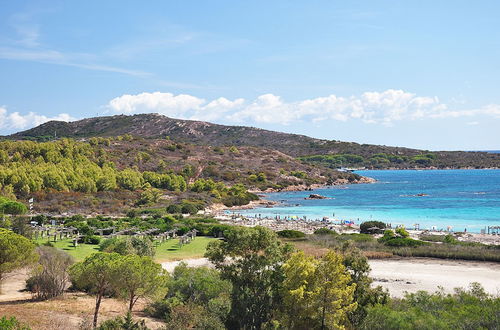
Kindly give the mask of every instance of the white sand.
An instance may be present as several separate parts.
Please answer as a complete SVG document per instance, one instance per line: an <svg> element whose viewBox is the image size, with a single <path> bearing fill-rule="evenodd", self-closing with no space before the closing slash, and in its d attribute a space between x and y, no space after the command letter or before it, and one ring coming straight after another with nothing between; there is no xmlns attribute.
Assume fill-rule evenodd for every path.
<svg viewBox="0 0 500 330"><path fill-rule="evenodd" d="M391 295L397 297L403 296L405 291L410 292L415 292L419 290L423 290L431 292L438 290L439 286L443 287L445 292L453 292L454 287L468 287L471 282L478 282L484 287L486 291L492 294L500 294L500 264L496 263L467 261L441 260L437 259L415 258L413 259L390 259L370 260L369 262L372 269L371 275L374 280L374 285L380 285L388 289Z"/></svg>

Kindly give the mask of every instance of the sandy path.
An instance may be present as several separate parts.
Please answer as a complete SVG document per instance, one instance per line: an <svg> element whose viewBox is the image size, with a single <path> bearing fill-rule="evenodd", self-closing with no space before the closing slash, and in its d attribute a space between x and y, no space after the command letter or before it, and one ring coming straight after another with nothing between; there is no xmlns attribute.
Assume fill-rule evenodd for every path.
<svg viewBox="0 0 500 330"><path fill-rule="evenodd" d="M415 292L419 290L424 290L432 292L438 290L438 286L442 286L446 292L453 292L454 287L468 287L471 282L478 282L482 284L486 291L492 294L500 294L500 263L444 260L420 258L413 259L386 259L370 260L369 262L372 269L371 275L374 280L374 285L380 285L388 289L391 295L397 297L402 297L405 292ZM189 267L210 266L210 262L205 258L188 259L184 260ZM182 261L174 261L162 263L163 268L170 272Z"/></svg>
<svg viewBox="0 0 500 330"><path fill-rule="evenodd" d="M0 302L5 301L11 301L18 300L31 299L31 293L24 291L25 287L25 282L28 277L28 269L23 269L7 274L4 280L2 281L0 291Z"/></svg>
<svg viewBox="0 0 500 330"><path fill-rule="evenodd" d="M390 259L370 260L369 262L372 269L371 276L375 280L374 285L380 285L388 289L392 296L400 297L403 296L405 291L411 292L415 292L419 290L434 291L440 286L444 288L445 292L452 292L454 287L468 287L471 282L478 282L484 287L486 291L492 294L500 294L500 264L496 263L446 260L419 258L413 259Z"/></svg>
<svg viewBox="0 0 500 330"><path fill-rule="evenodd" d="M179 261L163 262L161 266L169 272L173 272L174 268L182 262L186 263L189 267L193 267L210 266L212 265L208 260L207 258L197 258L193 259L186 259Z"/></svg>

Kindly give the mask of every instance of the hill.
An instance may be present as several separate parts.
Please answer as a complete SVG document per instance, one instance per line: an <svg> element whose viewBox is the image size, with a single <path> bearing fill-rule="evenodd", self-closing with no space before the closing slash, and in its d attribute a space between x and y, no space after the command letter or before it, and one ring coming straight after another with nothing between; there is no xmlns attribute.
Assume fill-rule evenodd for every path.
<svg viewBox="0 0 500 330"><path fill-rule="evenodd" d="M357 174L342 172L303 162L278 151L254 147L215 147L176 142L169 139L147 139L127 135L111 138L93 137L84 142L65 138L47 142L0 140L0 194L25 201L33 196L37 202L33 211L59 214L67 212L88 214L93 213L118 214L136 206L154 205L164 207L173 204L185 204L185 200L195 201L198 209L215 203L223 203L227 206L244 205L258 197L248 192L273 191L287 189L304 189L316 185L367 182Z"/></svg>
<svg viewBox="0 0 500 330"><path fill-rule="evenodd" d="M350 166L374 168L420 168L425 167L448 168L481 168L500 167L500 154L495 154L484 152L443 151L435 152L399 147L394 147L319 139L301 135L271 131L252 127L219 125L206 122L175 119L156 114L142 114L130 116L122 115L90 118L72 122L51 121L34 128L8 136L7 139L28 139L40 141L53 139L55 135L59 137L84 138L95 137L110 137L128 134L145 138L163 138L168 137L175 141L200 145L217 146L250 146L276 150L294 157L302 157L303 161L318 163L329 167Z"/></svg>

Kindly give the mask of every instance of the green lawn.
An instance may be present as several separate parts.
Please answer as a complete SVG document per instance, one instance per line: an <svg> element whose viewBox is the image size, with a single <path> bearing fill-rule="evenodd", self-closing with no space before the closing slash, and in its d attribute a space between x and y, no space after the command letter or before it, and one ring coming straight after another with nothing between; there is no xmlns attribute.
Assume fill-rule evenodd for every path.
<svg viewBox="0 0 500 330"><path fill-rule="evenodd" d="M172 261L193 258L201 258L204 254L208 243L216 239L215 238L198 236L190 243L179 247L178 240L176 239L166 241L156 247L155 261L160 262ZM63 239L56 242L50 241L54 246L63 250L74 257L77 262L82 260L89 255L98 251L98 245L82 244L78 244L77 248L73 247L72 239ZM36 240L37 243L42 244L47 242L46 238Z"/></svg>
<svg viewBox="0 0 500 330"><path fill-rule="evenodd" d="M207 246L209 242L216 240L215 238L210 237L198 236L190 243L179 247L178 241L177 239L169 240L163 243L156 248L156 252L155 259L158 262L162 262L179 260L193 258L201 258L204 254Z"/></svg>
<svg viewBox="0 0 500 330"><path fill-rule="evenodd" d="M83 244L79 244L76 248L73 245L73 239L62 239L64 240L59 240L55 242L51 241L54 246L63 250L69 254L74 257L77 262L84 260L87 256L93 253L98 252L98 245ZM47 238L46 238L36 240L36 243L43 244L47 242Z"/></svg>

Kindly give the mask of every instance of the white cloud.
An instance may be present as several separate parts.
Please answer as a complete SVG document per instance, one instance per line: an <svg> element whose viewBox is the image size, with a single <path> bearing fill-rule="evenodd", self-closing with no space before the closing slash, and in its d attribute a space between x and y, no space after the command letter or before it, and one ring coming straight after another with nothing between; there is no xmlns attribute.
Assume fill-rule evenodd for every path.
<svg viewBox="0 0 500 330"><path fill-rule="evenodd" d="M133 113L156 112L173 117L204 120L222 120L238 123L249 121L259 123L273 123L286 124L302 120L320 121L325 120L334 120L339 121L358 120L368 123L380 123L386 125L392 125L395 121L460 116L465 116L469 113L452 111L436 97L424 97L403 91L390 89L383 92L366 92L359 96L344 97L332 95L293 102L287 102L279 96L272 94L264 94L251 101L240 99L230 100L223 97L213 100L208 100L188 95L176 95L159 92L120 96L110 101L108 106L113 112L129 114ZM491 105L491 109L478 111L472 110L474 114L499 112L499 108Z"/></svg>
<svg viewBox="0 0 500 330"><path fill-rule="evenodd" d="M24 115L18 112L11 112L10 114L6 107L0 107L0 135L7 134L6 132L17 131L30 128L44 123L48 121L54 120L63 121L72 121L76 119L68 114L64 113L58 114L57 116L49 117L32 112Z"/></svg>
<svg viewBox="0 0 500 330"><path fill-rule="evenodd" d="M197 111L206 100L189 95L181 94L176 96L170 93L153 92L155 93L143 93L135 95L123 95L114 99L109 102L109 107L115 112L128 114L132 113L149 112L159 112L157 113L173 116L183 116L189 111Z"/></svg>

